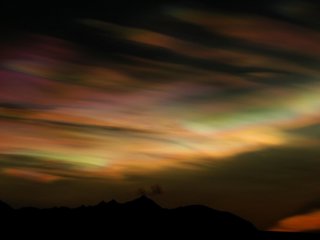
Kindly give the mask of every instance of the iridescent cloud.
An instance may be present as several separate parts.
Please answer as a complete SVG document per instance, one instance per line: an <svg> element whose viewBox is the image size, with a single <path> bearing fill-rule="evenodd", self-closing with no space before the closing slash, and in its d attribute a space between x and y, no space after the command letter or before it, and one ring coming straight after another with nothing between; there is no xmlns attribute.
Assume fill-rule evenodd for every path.
<svg viewBox="0 0 320 240"><path fill-rule="evenodd" d="M5 140L0 142L0 177L26 180L47 186L68 181L109 181L115 184L134 184L133 178L161 175L164 182L173 170L180 174L204 172L207 165L220 167L227 162L237 163L244 156L278 148L309 147L318 148L320 143L316 137L298 132L320 125L320 104L319 65L320 61L319 32L312 23L305 20L301 23L285 18L239 12L219 11L215 8L169 6L160 8L142 16L143 20L126 21L123 16L114 20L96 16L81 14L70 17L66 26L57 26L57 33L17 31L13 34L14 42L1 37L0 52L0 137ZM311 215L299 216L279 222L277 229L283 228L302 230L312 227L312 220L319 213L315 212ZM291 224L309 218L310 227L296 228ZM302 22L300 15L293 18ZM284 184L290 181L285 177ZM263 227L271 225L264 222Z"/></svg>

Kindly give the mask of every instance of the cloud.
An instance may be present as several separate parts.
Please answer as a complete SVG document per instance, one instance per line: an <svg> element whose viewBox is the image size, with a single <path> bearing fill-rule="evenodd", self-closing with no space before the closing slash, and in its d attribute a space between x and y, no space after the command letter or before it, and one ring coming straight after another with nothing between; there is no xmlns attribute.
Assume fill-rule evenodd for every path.
<svg viewBox="0 0 320 240"><path fill-rule="evenodd" d="M37 104L24 103L10 102L0 102L0 109L3 110L26 110L40 110L53 109L50 107Z"/></svg>
<svg viewBox="0 0 320 240"><path fill-rule="evenodd" d="M276 231L315 231L320 232L320 199L316 199L306 204L302 207L295 211L291 214L284 218L278 221L275 225L271 227L271 230Z"/></svg>
<svg viewBox="0 0 320 240"><path fill-rule="evenodd" d="M150 188L151 192L150 190L150 195L154 196L155 195L162 195L164 193L163 188L158 184L154 184L156 185L152 185Z"/></svg>
<svg viewBox="0 0 320 240"><path fill-rule="evenodd" d="M195 10L185 9L176 12L172 14L179 19L199 25L217 33L236 39L247 41L255 44L259 44L287 50L293 50L305 54L316 56L320 53L320 48L316 44L320 36L318 32L311 30L307 31L301 27L282 21L260 16L260 17L241 14L236 15L232 15ZM305 31L305 34L301 35L296 34L301 31Z"/></svg>
<svg viewBox="0 0 320 240"><path fill-rule="evenodd" d="M139 188L137 191L137 193L139 196L142 195L154 196L161 195L165 192L164 191L161 185L157 184L153 184L155 185L151 185L148 189L143 188Z"/></svg>
<svg viewBox="0 0 320 240"><path fill-rule="evenodd" d="M314 210L314 211L302 214L300 214L288 217L279 221L276 225L271 228L270 230L275 231L298 232L315 231L320 231L320 210Z"/></svg>
<svg viewBox="0 0 320 240"><path fill-rule="evenodd" d="M38 151L37 153L28 151L24 152L20 150L20 152L9 154L0 154L0 174L33 181L45 183L55 182L66 179L98 179L89 169L94 168L96 163L88 161L80 156L73 159L68 159L70 156L45 152Z"/></svg>
<svg viewBox="0 0 320 240"><path fill-rule="evenodd" d="M2 169L2 173L6 175L23 179L37 182L44 183L49 183L64 179L63 177L42 172L34 169L18 168L4 168L6 169Z"/></svg>
<svg viewBox="0 0 320 240"><path fill-rule="evenodd" d="M127 9L118 1L116 12L112 3L86 11L73 7L61 14L53 9L43 21L30 21L34 16L25 10L14 16L16 11L2 11L11 16L3 25L22 22L14 26L32 26L32 34L25 28L21 34L9 25L10 32L1 35L0 104L0 177L7 181L1 181L0 195L7 191L21 203L26 195L39 201L46 201L58 197L80 201L86 198L100 198L99 190L114 195L117 188L123 197L137 186L145 186L139 194L160 195L165 185L168 202L179 204L198 200L214 207L214 203L256 222L262 229L284 217L314 217L320 206L307 207L302 213L293 211L318 194L317 190L320 183L319 140L320 107L319 30L316 19L318 11L294 6L303 15L284 13L283 8L289 10L291 3L286 1L285 7L280 7L282 0L271 0L266 3L259 2L247 4L242 1L210 1L204 6L199 2L170 5L166 2L142 4L133 1ZM30 192L21 185L27 178L29 187L39 188ZM97 182L111 186L96 190ZM58 192L50 191L55 186ZM56 15L62 16L57 22ZM45 30L37 34L37 29Z"/></svg>

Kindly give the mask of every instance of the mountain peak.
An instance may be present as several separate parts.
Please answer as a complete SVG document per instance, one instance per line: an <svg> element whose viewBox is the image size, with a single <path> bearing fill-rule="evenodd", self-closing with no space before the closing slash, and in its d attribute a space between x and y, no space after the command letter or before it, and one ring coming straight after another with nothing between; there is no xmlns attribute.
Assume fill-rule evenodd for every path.
<svg viewBox="0 0 320 240"><path fill-rule="evenodd" d="M108 204L104 201L102 201L96 205L99 207L102 207L107 205Z"/></svg>
<svg viewBox="0 0 320 240"><path fill-rule="evenodd" d="M142 195L138 198L133 200L126 203L124 204L127 206L131 208L142 209L160 209L161 207L151 199L149 198L145 195Z"/></svg>
<svg viewBox="0 0 320 240"><path fill-rule="evenodd" d="M141 195L140 197L134 200L133 201L145 203L150 204L155 204L157 205L153 200L145 195Z"/></svg>
<svg viewBox="0 0 320 240"><path fill-rule="evenodd" d="M113 199L107 203L108 207L113 208L119 207L121 204L114 199Z"/></svg>
<svg viewBox="0 0 320 240"><path fill-rule="evenodd" d="M113 199L107 203L108 205L113 206L119 205L120 203L114 199Z"/></svg>
<svg viewBox="0 0 320 240"><path fill-rule="evenodd" d="M141 196L136 199L137 200L144 200L142 201L148 200L153 201L151 199L146 196L148 195L142 194Z"/></svg>
<svg viewBox="0 0 320 240"><path fill-rule="evenodd" d="M10 206L6 203L2 201L0 201L0 211L11 210L12 210L12 207Z"/></svg>
<svg viewBox="0 0 320 240"><path fill-rule="evenodd" d="M112 199L112 200L108 202L102 201L97 205L97 207L104 208L111 208L116 207L121 204L116 201L117 200Z"/></svg>

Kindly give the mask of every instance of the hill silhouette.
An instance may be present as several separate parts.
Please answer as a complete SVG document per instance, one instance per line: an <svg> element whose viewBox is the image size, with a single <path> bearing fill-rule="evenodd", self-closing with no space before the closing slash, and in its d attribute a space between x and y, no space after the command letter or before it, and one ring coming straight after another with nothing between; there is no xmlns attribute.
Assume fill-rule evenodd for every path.
<svg viewBox="0 0 320 240"><path fill-rule="evenodd" d="M4 213L2 212L8 212L12 210L12 209L9 205L2 201L0 201L0 212Z"/></svg>
<svg viewBox="0 0 320 240"><path fill-rule="evenodd" d="M73 237L86 237L93 238L97 237L107 239L116 239L124 237L143 239L162 238L180 238L203 239L207 238L214 239L237 239L256 240L261 239L265 240L282 239L316 239L318 238L306 238L306 235L302 234L303 238L293 238L297 235L292 234L287 238L285 234L279 235L275 233L264 232L257 230L255 226L248 221L228 212L216 210L202 205L194 205L170 209L163 208L146 196L141 197L125 203L120 203L114 200L107 202L103 201L94 206L81 206L77 208L56 207L47 209L27 208L14 209L4 202L0 202L0 210L1 222L3 229L15 229L14 233L33 236L41 231L56 237L60 237L69 235Z"/></svg>

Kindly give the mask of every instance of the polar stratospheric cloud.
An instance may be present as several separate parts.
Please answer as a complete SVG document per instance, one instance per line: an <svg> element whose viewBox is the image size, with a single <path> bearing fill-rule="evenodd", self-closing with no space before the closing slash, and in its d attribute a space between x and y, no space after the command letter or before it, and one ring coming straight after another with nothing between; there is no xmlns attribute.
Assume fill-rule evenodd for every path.
<svg viewBox="0 0 320 240"><path fill-rule="evenodd" d="M234 212L252 221L260 228L287 231L308 231L320 229L320 191L320 39L318 5L313 1L270 1L262 10L257 6L230 7L222 4L201 4L196 2L185 5L136 3L121 11L121 5L101 6L85 14L78 8L62 11L59 20L50 15L39 22L36 16L13 18L9 14L3 17L4 34L0 39L0 198L16 206L32 205L37 206L68 205L73 206L112 198L129 199L141 188L149 189L155 183L165 190L155 199L163 205L170 207L193 203L200 203ZM316 200L319 204L311 213L294 214Z"/></svg>

